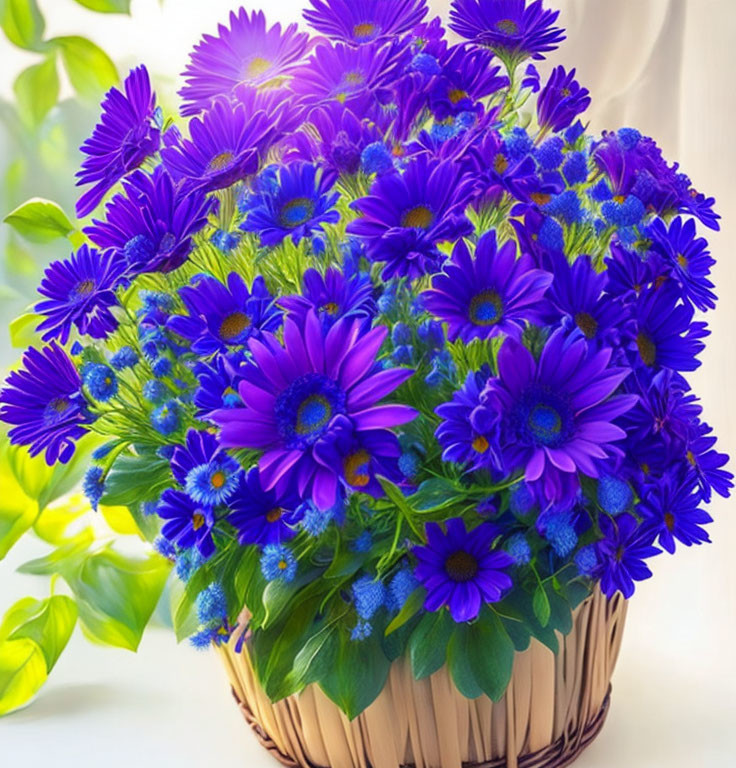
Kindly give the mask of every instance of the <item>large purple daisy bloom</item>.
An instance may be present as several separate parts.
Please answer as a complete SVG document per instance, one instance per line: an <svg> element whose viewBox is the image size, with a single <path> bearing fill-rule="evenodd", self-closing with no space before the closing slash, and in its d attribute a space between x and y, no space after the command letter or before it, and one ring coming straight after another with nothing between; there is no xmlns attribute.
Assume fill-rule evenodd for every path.
<svg viewBox="0 0 736 768"><path fill-rule="evenodd" d="M310 0L313 9L304 10L303 15L308 24L326 36L349 44L360 45L401 35L420 23L427 12L426 0L393 0L389 2L382 0Z"/></svg>
<svg viewBox="0 0 736 768"><path fill-rule="evenodd" d="M196 546L203 558L209 558L215 551L215 544L212 536L212 532L216 521L212 508L196 503L186 494L178 490L166 489L163 494L156 508L156 514L165 521L160 533L171 542L183 549Z"/></svg>
<svg viewBox="0 0 736 768"><path fill-rule="evenodd" d="M543 58L542 54L553 50L566 38L563 29L553 26L560 12L543 9L542 0L535 0L527 5L527 0L453 0L450 12L450 28L462 37L489 47L499 55L516 63L530 56L536 59Z"/></svg>
<svg viewBox="0 0 736 768"><path fill-rule="evenodd" d="M233 90L241 83L262 87L283 83L285 77L298 65L309 48L309 34L297 32L297 24L291 24L282 31L280 23L267 29L265 15L260 11L248 14L243 7L238 13L231 12L229 19L230 26L218 25L218 36L205 35L195 47L183 75L187 84L179 91L184 103L180 113L184 116L194 115L206 108L219 96L230 97Z"/></svg>
<svg viewBox="0 0 736 768"><path fill-rule="evenodd" d="M539 125L542 130L560 131L570 126L578 115L584 112L590 104L589 91L581 86L575 79L575 68L568 72L562 66L558 66L553 69L548 80L540 92L537 103L537 113Z"/></svg>
<svg viewBox="0 0 736 768"><path fill-rule="evenodd" d="M334 208L340 193L331 191L335 180L334 174L324 173L320 167L307 163L293 163L279 168L275 186L253 196L249 201L249 213L241 228L246 231L259 233L261 246L276 246L288 236L296 243L315 232L322 230L324 224L337 223L340 214Z"/></svg>
<svg viewBox="0 0 736 768"><path fill-rule="evenodd" d="M365 239L367 259L386 263L382 273L384 280L396 276L418 277L437 269L443 257L436 246L441 241L455 240L472 232L472 225L463 213L473 190L474 182L470 177L460 173L456 164L451 161L434 162L425 155L420 155L409 163L403 173L386 175L375 179L369 196L356 200L352 205L362 216L348 225L347 232Z"/></svg>
<svg viewBox="0 0 736 768"><path fill-rule="evenodd" d="M177 482L194 502L210 507L225 503L239 487L241 471L240 464L222 451L214 435L206 432L191 429L187 432L185 446L176 446L170 461L172 473Z"/></svg>
<svg viewBox="0 0 736 768"><path fill-rule="evenodd" d="M76 441L88 431L84 425L92 421L83 395L81 379L74 365L62 349L55 342L39 351L33 348L28 349L23 357L21 369L10 373L6 381L6 386L0 392L0 420L13 426L8 432L11 443L29 446L29 452L32 457L44 451L46 463L52 466L57 460L67 464L73 454Z"/></svg>
<svg viewBox="0 0 736 768"><path fill-rule="evenodd" d="M78 185L95 184L78 201L76 207L77 216L81 218L92 212L111 188L128 173L141 165L145 158L159 150L160 132L154 121L155 95L152 90L148 73L144 65L132 70L124 82L124 94L115 87L109 91L102 103L102 115L90 138L82 144L79 150L87 156L77 174Z"/></svg>
<svg viewBox="0 0 736 768"><path fill-rule="evenodd" d="M670 269L673 278L679 282L683 294L697 309L704 311L715 307L716 297L712 290L714 286L708 277L715 262L708 249L708 244L705 239L697 237L695 222L691 219L684 220L678 216L668 226L660 219L655 219L649 229L649 235L653 242L653 249L662 256Z"/></svg>
<svg viewBox="0 0 736 768"><path fill-rule="evenodd" d="M498 418L498 435L493 447L501 470L509 474L523 468L526 481L536 485L542 498L550 502L564 502L578 487L576 472L581 472L591 477L599 477L597 462L604 462L617 452L613 444L625 437L625 431L614 423L616 418L630 409L637 401L637 396L613 394L629 373L628 369L609 367L612 352L609 347L593 353L584 339L569 340L562 331L557 331L547 341L537 362L528 349L513 339L506 339L498 355L498 377L490 379L484 393L485 404Z"/></svg>
<svg viewBox="0 0 736 768"><path fill-rule="evenodd" d="M191 140L167 141L168 146L161 151L162 162L174 180L181 185L182 192L189 192L199 189L210 191L225 188L255 173L272 140L274 127L264 111L249 115L242 104L234 104L224 99L220 99L201 117L193 118L189 124Z"/></svg>
<svg viewBox="0 0 736 768"><path fill-rule="evenodd" d="M310 310L316 311L322 322L328 325L343 317L356 317L367 318L375 315L377 310L373 295L373 286L369 277L357 273L349 278L335 268L328 269L324 276L315 269L310 268L304 273L302 294L281 297L277 302L294 320L303 325Z"/></svg>
<svg viewBox="0 0 736 768"><path fill-rule="evenodd" d="M45 299L36 304L35 311L45 316L37 329L44 332L43 339L59 338L62 344L68 341L72 325L75 325L80 334L103 339L117 327L117 320L109 309L118 303L115 293L125 265L117 261L111 251L100 253L84 244L66 260L53 262L46 270L38 291Z"/></svg>
<svg viewBox="0 0 736 768"><path fill-rule="evenodd" d="M274 331L281 323L281 313L268 290L262 277L256 277L250 291L241 276L233 272L227 277L227 287L213 277L201 277L188 286L181 288L179 293L188 311L189 315L175 315L169 318L167 326L170 330L191 342L191 349L195 354L204 355L227 351L229 347L245 345L248 339L265 331Z"/></svg>
<svg viewBox="0 0 736 768"><path fill-rule="evenodd" d="M448 339L453 342L459 337L465 344L476 338L489 338L503 333L519 339L526 323L542 321L543 297L553 278L552 274L536 268L531 257L525 253L517 259L517 244L512 240L497 248L496 231L489 231L479 241L473 258L464 240L458 242L454 248L451 261L445 264L443 272L432 279L432 288L422 294L425 308L441 320L448 322Z"/></svg>
<svg viewBox="0 0 736 768"><path fill-rule="evenodd" d="M84 231L99 248L114 250L118 262L125 267L128 273L133 275L144 272L168 272L182 265L193 248L192 236L207 224L207 216L213 203L200 190L182 196L176 191L169 175L159 165L151 175L136 170L123 184L126 194L115 195L106 209L105 221L95 220Z"/></svg>
<svg viewBox="0 0 736 768"><path fill-rule="evenodd" d="M231 512L227 519L237 530L239 544L277 544L294 537L297 531L296 527L303 515L300 497L289 487L283 492L278 492L274 489L266 490L262 487L258 467L253 467L247 473L236 495L229 503Z"/></svg>
<svg viewBox="0 0 736 768"><path fill-rule="evenodd" d="M414 574L427 591L424 607L426 611L434 612L447 605L454 622L466 622L477 618L483 604L498 602L514 582L505 570L514 564L513 558L504 551L490 549L499 532L493 524L485 523L467 532L465 524L459 517L446 521L446 532L435 521L426 525L427 545L413 548L413 553L418 561Z"/></svg>
<svg viewBox="0 0 736 768"><path fill-rule="evenodd" d="M263 341L252 339L249 343L253 363L243 366L239 392L245 406L216 412L211 416L221 427L221 444L227 447L245 447L264 451L259 463L261 481L267 490L295 481L301 498L310 498L321 509L329 509L335 503L340 470L323 457L323 448L328 447L337 428L352 428L358 437L365 431L395 427L413 419L417 413L406 405L393 404L377 405L378 401L392 392L412 374L411 370L397 368L377 371L375 357L388 332L383 326L358 336L363 326L359 320L341 319L327 331L314 312L310 312L303 327L288 318L284 322L284 346L272 334L264 334Z"/></svg>
<svg viewBox="0 0 736 768"><path fill-rule="evenodd" d="M599 523L604 538L595 544L595 549L599 564L595 574L601 577L601 589L606 596L612 598L619 590L627 600L632 596L635 590L634 582L648 579L653 575L644 561L654 556L660 554L661 550L653 546L653 534L640 526L632 515L626 513L620 515L614 520L607 516L601 516Z"/></svg>

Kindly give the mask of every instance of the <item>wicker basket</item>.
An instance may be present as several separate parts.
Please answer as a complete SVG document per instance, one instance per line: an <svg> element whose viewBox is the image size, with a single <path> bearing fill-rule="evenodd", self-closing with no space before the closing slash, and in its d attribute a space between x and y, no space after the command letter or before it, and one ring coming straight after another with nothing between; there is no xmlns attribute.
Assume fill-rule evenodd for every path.
<svg viewBox="0 0 736 768"><path fill-rule="evenodd" d="M446 667L425 680L415 681L405 660L394 663L386 686L375 702L352 722L314 684L297 696L272 704L257 684L247 652L237 654L230 645L220 649L241 711L266 749L285 765L307 768L397 768L402 765L423 768L460 768L467 765L483 768L559 768L572 762L602 729L609 703L610 681L620 646L627 605L619 594L610 602L597 591L575 611L573 631L561 639L557 656L534 639L529 649L517 654L509 689L497 704L484 696L469 701L455 689Z"/></svg>

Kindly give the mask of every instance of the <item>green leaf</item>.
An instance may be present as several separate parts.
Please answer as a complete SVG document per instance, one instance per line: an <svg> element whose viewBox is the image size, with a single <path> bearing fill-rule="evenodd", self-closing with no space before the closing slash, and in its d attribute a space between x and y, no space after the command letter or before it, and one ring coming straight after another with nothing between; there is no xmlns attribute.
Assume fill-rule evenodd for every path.
<svg viewBox="0 0 736 768"><path fill-rule="evenodd" d="M389 624L385 631L387 636L406 624L411 618L417 614L424 604L426 597L426 590L420 586L415 589L409 596L404 605L398 613Z"/></svg>
<svg viewBox="0 0 736 768"><path fill-rule="evenodd" d="M22 706L32 699L47 679L48 674L43 653L37 644L31 640L26 638L7 640L0 642L0 715L6 714Z"/></svg>
<svg viewBox="0 0 736 768"><path fill-rule="evenodd" d="M463 496L449 479L437 477L422 482L417 490L409 499L410 504L415 510L424 512L433 511L451 506L461 500Z"/></svg>
<svg viewBox="0 0 736 768"><path fill-rule="evenodd" d="M265 612L262 624L264 628L273 624L291 605L296 600L300 600L319 591L324 591L325 585L320 579L321 569L311 569L298 572L294 580L289 582L283 579L276 579L267 584L263 593L263 604ZM301 589L307 585L311 585L311 589Z"/></svg>
<svg viewBox="0 0 736 768"><path fill-rule="evenodd" d="M20 113L30 125L37 126L41 124L48 113L57 103L59 95L59 81L57 73L55 55L51 54L43 62L31 66L22 71L16 79L13 87Z"/></svg>
<svg viewBox="0 0 736 768"><path fill-rule="evenodd" d="M94 541L94 536L91 529L87 528L70 538L62 545L48 555L24 563L16 569L22 573L36 575L52 576L58 574L66 575L74 572L81 567L82 558Z"/></svg>
<svg viewBox="0 0 736 768"><path fill-rule="evenodd" d="M110 506L136 506L142 502L156 499L169 484L170 478L169 466L167 461L152 453L144 455L120 455L115 461L105 480L105 488L101 503Z"/></svg>
<svg viewBox="0 0 736 768"><path fill-rule="evenodd" d="M33 528L36 535L45 542L57 546L67 543L69 538L65 533L72 522L91 512L89 502L82 494L75 494L45 508L35 522Z"/></svg>
<svg viewBox="0 0 736 768"><path fill-rule="evenodd" d="M197 616L196 607L196 595L190 594L185 585L178 577L170 579L169 594L170 613L177 642L181 642L199 630L200 623Z"/></svg>
<svg viewBox="0 0 736 768"><path fill-rule="evenodd" d="M466 698L472 699L477 698L483 694L483 690L478 683L470 662L469 636L471 631L469 624L458 624L455 628L449 642L447 652L447 662L455 685Z"/></svg>
<svg viewBox="0 0 736 768"><path fill-rule="evenodd" d="M542 627L546 627L549 623L551 615L551 606L546 591L540 583L535 590L532 603L534 614Z"/></svg>
<svg viewBox="0 0 736 768"><path fill-rule="evenodd" d="M91 10L102 13L121 13L130 14L130 0L76 0L77 3Z"/></svg>
<svg viewBox="0 0 736 768"><path fill-rule="evenodd" d="M80 97L91 100L97 101L100 95L119 82L118 72L113 62L104 51L88 39L78 36L57 37L49 41L59 48L66 71L73 86Z"/></svg>
<svg viewBox="0 0 736 768"><path fill-rule="evenodd" d="M0 638L12 640L27 638L34 641L44 655L47 673L51 672L59 657L69 641L77 619L77 607L72 599L63 595L54 595L42 601L26 598L20 601L7 612L0 627Z"/></svg>
<svg viewBox="0 0 736 768"><path fill-rule="evenodd" d="M529 630L523 622L502 617L501 618L502 623L513 643L516 651L521 652L525 651L530 646L531 634Z"/></svg>
<svg viewBox="0 0 736 768"><path fill-rule="evenodd" d="M32 526L38 515L39 510L37 502L27 494L23 487L18 481L14 473L8 458L11 449L7 438L3 437L0 441L0 487L2 491L0 495L0 559L4 558L12 547L25 532Z"/></svg>
<svg viewBox="0 0 736 768"><path fill-rule="evenodd" d="M38 51L43 50L44 46L43 39L45 24L43 17L38 7L36 0L4 0L0 6L1 14L0 23L6 36L11 43L23 49Z"/></svg>
<svg viewBox="0 0 736 768"><path fill-rule="evenodd" d="M43 320L43 316L33 313L28 312L18 316L11 321L9 325L9 333L12 346L18 349L25 349L38 343L41 335L36 332L37 325Z"/></svg>
<svg viewBox="0 0 736 768"><path fill-rule="evenodd" d="M164 558L155 553L145 558L127 557L109 548L88 556L75 574L64 575L77 600L80 620L85 633L92 641L136 651L144 630L158 602L169 574L171 564Z"/></svg>
<svg viewBox="0 0 736 768"><path fill-rule="evenodd" d="M429 676L441 668L445 662L448 641L455 626L447 610L441 609L439 611L425 614L412 634L409 643L409 650L412 667L415 678L421 679Z"/></svg>
<svg viewBox="0 0 736 768"><path fill-rule="evenodd" d="M336 662L339 643L339 631L338 624L334 619L329 621L318 631L309 638L295 658L291 674L294 679L295 685L301 688L311 683L317 682L327 676Z"/></svg>
<svg viewBox="0 0 736 768"><path fill-rule="evenodd" d="M4 220L28 241L39 243L46 243L70 235L75 229L60 206L55 202L40 198L32 198L19 206L6 216Z"/></svg>
<svg viewBox="0 0 736 768"><path fill-rule="evenodd" d="M469 661L477 683L486 695L495 701L499 700L506 690L511 676L515 652L514 646L499 617L487 607L482 610L478 620L468 626L467 651Z"/></svg>

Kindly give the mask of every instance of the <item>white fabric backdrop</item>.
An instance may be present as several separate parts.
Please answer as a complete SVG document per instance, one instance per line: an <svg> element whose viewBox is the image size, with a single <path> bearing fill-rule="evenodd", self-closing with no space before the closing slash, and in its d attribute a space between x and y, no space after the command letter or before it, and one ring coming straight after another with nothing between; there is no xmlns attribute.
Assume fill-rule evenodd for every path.
<svg viewBox="0 0 736 768"><path fill-rule="evenodd" d="M569 37L552 61L574 67L594 96L589 118L595 130L632 125L657 138L669 159L679 159L699 189L718 198L724 230L710 239L718 263L715 274L721 304L709 318L713 334L693 384L706 403L706 418L716 425L724 449L736 455L736 413L733 402L736 362L733 339L736 323L736 270L731 249L736 232L735 149L731 120L736 116L736 90L732 82L736 53L736 2L731 0L548 0L547 5L560 8ZM642 585L632 602L624 647L615 679L612 713L603 734L577 764L581 768L670 768L701 766L731 768L736 765L736 571L733 566L736 528L731 501L714 503L713 544L654 560L655 578ZM276 765L258 750L230 700L216 657L177 646L166 632L155 629L145 637L139 655L91 647L76 635L34 706L0 721L1 764L15 764L83 768L104 764L109 768L171 766L186 768ZM183 65L188 49L202 31L212 31L235 0L167 0L162 11L156 0L134 0L132 19L93 17L68 0L42 0L51 35L85 31L121 62L147 61L151 70L173 78ZM0 564L0 605L41 587L11 569L37 552L26 546ZM30 59L0 42L0 94L9 93L13 75ZM297 20L302 0L282 0L269 4L246 1L247 7L265 6L270 19ZM450 4L432 0L433 9L444 13Z"/></svg>

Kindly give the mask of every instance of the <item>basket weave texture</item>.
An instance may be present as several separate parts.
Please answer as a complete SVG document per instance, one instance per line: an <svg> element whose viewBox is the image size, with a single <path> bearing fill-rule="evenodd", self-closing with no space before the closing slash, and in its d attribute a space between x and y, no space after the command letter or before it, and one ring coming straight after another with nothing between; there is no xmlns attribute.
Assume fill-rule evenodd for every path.
<svg viewBox="0 0 736 768"><path fill-rule="evenodd" d="M415 680L406 659L393 663L385 689L368 709L351 722L314 684L299 694L273 704L258 685L246 648L238 655L232 643L220 649L234 693L244 716L265 748L285 765L303 768L398 768L405 765L420 768L505 768L560 768L572 762L600 731L608 711L610 682L620 647L627 605L620 595L608 601L598 590L575 611L572 633L558 637L561 646L557 655L535 640L525 652L517 653L509 686L502 700L495 702L484 696L469 700L456 690L446 667L424 680Z"/></svg>

